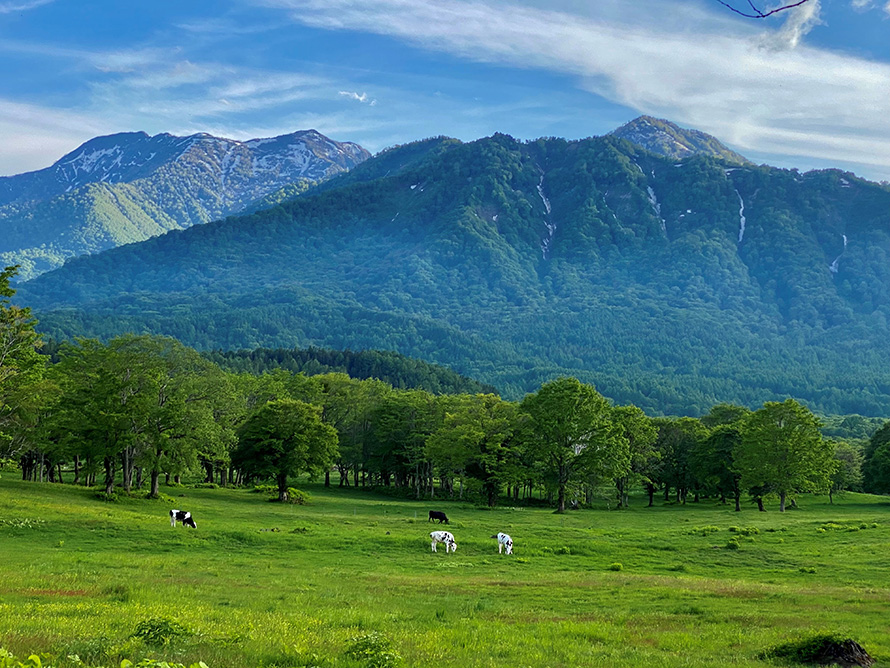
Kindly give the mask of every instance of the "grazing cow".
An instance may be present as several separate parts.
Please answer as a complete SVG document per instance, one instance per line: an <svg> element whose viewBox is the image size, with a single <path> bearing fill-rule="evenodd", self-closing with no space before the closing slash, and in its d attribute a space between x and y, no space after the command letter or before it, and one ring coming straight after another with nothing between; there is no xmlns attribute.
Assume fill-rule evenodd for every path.
<svg viewBox="0 0 890 668"><path fill-rule="evenodd" d="M438 543L444 543L446 547L446 554L449 552L456 552L457 546L454 537L451 533L444 531L435 531L430 533L430 536L432 540L431 545L432 552L437 552L436 548Z"/></svg>
<svg viewBox="0 0 890 668"><path fill-rule="evenodd" d="M501 554L503 548L506 548L506 554L512 554L513 542L510 536L504 533L500 532L495 535L492 535L491 538L497 538L499 554Z"/></svg>
<svg viewBox="0 0 890 668"><path fill-rule="evenodd" d="M438 520L440 524L444 522L444 523L448 524L449 522L447 517L445 513L440 511L434 511L430 510L429 513L429 521Z"/></svg>
<svg viewBox="0 0 890 668"><path fill-rule="evenodd" d="M171 526L175 527L177 521L184 525L188 526L192 528L196 528L196 524L192 517L190 512L176 509L173 509L169 512L170 516Z"/></svg>

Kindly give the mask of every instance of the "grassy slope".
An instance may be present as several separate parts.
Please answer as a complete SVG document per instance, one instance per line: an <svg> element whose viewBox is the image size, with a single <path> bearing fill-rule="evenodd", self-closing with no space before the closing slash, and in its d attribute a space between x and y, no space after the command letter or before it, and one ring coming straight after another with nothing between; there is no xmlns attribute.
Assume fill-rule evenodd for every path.
<svg viewBox="0 0 890 668"><path fill-rule="evenodd" d="M199 634L156 653L183 662L203 659L211 666L354 666L342 656L352 637L374 630L387 634L408 666L644 666L770 666L757 655L771 645L817 630L840 630L859 640L885 666L890 659L888 574L884 557L890 533L887 499L849 494L832 508L824 498L803 498L798 512L760 514L749 508L739 515L711 502L645 509L641 500L629 512L581 511L561 517L540 509L479 510L468 504L402 501L305 485L314 496L310 507L278 506L246 491L175 488L174 505L193 512L199 529L170 528L166 514L171 502L131 500L110 504L95 500L90 491L70 486L24 483L5 473L0 481L0 520L41 519L32 529L0 523L0 644L22 657L31 652L77 653L89 663L144 657L152 651L129 637L138 622L155 616L175 619ZM430 554L425 517L430 506L447 510L459 547L456 555ZM742 541L740 550L725 549L732 525L759 527L761 534ZM501 529L513 535L516 555L499 557L490 535ZM857 531L820 528L827 522L868 527ZM608 570L619 561L623 571Z"/></svg>

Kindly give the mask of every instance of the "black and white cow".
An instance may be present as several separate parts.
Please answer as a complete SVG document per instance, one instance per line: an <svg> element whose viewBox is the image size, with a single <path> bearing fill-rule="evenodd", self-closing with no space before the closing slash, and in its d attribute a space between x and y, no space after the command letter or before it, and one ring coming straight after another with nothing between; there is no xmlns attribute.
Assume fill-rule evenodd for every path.
<svg viewBox="0 0 890 668"><path fill-rule="evenodd" d="M432 552L437 552L437 543L444 543L446 547L446 554L449 552L456 552L457 546L454 537L450 532L444 531L436 531L429 533L432 540L431 545Z"/></svg>
<svg viewBox="0 0 890 668"><path fill-rule="evenodd" d="M188 526L192 528L196 528L196 524L192 517L190 512L176 509L172 509L169 514L170 516L171 526L175 527L177 521L184 525Z"/></svg>
<svg viewBox="0 0 890 668"><path fill-rule="evenodd" d="M447 517L445 513L440 511L435 511L431 510L429 513L429 521L438 520L440 524L444 522L444 523L448 524L449 522Z"/></svg>
<svg viewBox="0 0 890 668"><path fill-rule="evenodd" d="M491 538L497 538L499 554L501 554L503 549L506 548L506 554L512 554L513 542L510 536L504 533L500 532L495 535L492 535Z"/></svg>

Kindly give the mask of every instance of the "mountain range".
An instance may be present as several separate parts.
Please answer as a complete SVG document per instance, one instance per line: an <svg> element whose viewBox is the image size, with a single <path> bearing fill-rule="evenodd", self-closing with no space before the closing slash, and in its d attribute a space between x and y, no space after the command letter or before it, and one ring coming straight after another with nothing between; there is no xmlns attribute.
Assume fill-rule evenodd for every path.
<svg viewBox="0 0 890 668"><path fill-rule="evenodd" d="M316 346L339 349L387 349L440 364L497 387L504 396L517 398L557 375L576 375L619 403L632 403L654 414L702 414L721 400L752 406L793 396L828 414L890 415L890 336L890 188L835 169L802 173L725 157L706 146L683 158L641 148L647 126L655 136L664 130L644 118L632 142L616 134L574 141L552 138L526 142L501 134L467 143L442 136L391 148L294 198L265 208L68 262L63 267L20 285L18 300L36 309L42 330L53 337L108 336L127 331L164 333L201 349Z"/></svg>
<svg viewBox="0 0 890 668"><path fill-rule="evenodd" d="M181 138L168 134L149 135L140 131L93 138L46 169L10 177L0 177L0 263L21 265L20 279L31 277L62 264L68 258L142 240L175 229L182 229L239 212L254 202L286 188L285 194L291 196L366 159L371 155L357 144L336 142L313 130L271 138L257 139L242 142L201 133Z"/></svg>

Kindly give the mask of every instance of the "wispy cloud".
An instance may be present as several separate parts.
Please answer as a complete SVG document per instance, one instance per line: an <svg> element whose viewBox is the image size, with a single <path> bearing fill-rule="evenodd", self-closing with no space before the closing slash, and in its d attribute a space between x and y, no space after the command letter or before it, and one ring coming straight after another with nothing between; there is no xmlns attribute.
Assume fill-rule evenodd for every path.
<svg viewBox="0 0 890 668"><path fill-rule="evenodd" d="M378 100L374 99L370 99L367 93L363 92L360 94L356 92L348 91L339 91L339 95L343 96L361 103L366 103L372 106L376 106Z"/></svg>
<svg viewBox="0 0 890 668"><path fill-rule="evenodd" d="M0 2L0 14L6 14L26 11L40 7L54 2L54 0L19 0L21 1Z"/></svg>
<svg viewBox="0 0 890 668"><path fill-rule="evenodd" d="M890 174L890 141L884 128L890 113L890 65L806 46L798 39L816 14L798 16L787 30L790 40L798 30L797 49L780 51L762 49L762 24L737 22L683 3L668 5L650 0L628 3L623 0L604 0L586 7L584 14L544 10L496 0L378 0L372 4L360 0L253 0L262 5L286 10L292 21L319 28L369 32L388 36L470 60L552 71L575 76L580 87L637 110L666 117L713 133L741 148L770 152L778 141L785 154L852 161L877 167L882 173Z"/></svg>
<svg viewBox="0 0 890 668"><path fill-rule="evenodd" d="M774 33L766 33L763 43L767 48L777 49L794 48L798 47L802 39L806 35L815 27L823 23L820 17L821 6L820 0L812 0L787 11L785 20L780 29Z"/></svg>
<svg viewBox="0 0 890 668"><path fill-rule="evenodd" d="M109 128L92 115L58 110L36 105L18 103L0 98L0 134L3 138L3 149L0 153L0 174L6 175L44 168L91 137L109 132Z"/></svg>

